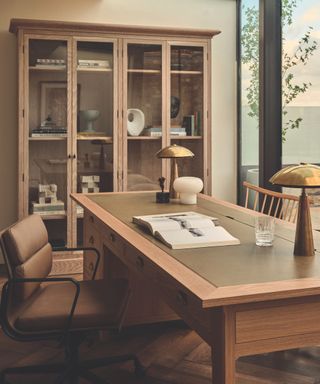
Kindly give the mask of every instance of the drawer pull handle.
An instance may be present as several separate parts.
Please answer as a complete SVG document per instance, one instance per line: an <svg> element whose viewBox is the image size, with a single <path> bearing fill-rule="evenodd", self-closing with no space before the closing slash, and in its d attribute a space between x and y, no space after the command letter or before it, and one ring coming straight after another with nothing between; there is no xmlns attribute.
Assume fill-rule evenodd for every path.
<svg viewBox="0 0 320 384"><path fill-rule="evenodd" d="M91 217L89 219L91 223L94 223L94 219L93 216L89 216Z"/></svg>
<svg viewBox="0 0 320 384"><path fill-rule="evenodd" d="M186 306L188 304L188 300L187 296L184 292L180 291L179 290L176 296L177 301L178 303Z"/></svg>
<svg viewBox="0 0 320 384"><path fill-rule="evenodd" d="M144 261L142 257L138 256L136 260L136 265L138 269L142 270L144 267Z"/></svg>
<svg viewBox="0 0 320 384"><path fill-rule="evenodd" d="M89 243L93 245L95 241L94 242L94 237L91 235L89 239Z"/></svg>
<svg viewBox="0 0 320 384"><path fill-rule="evenodd" d="M114 234L112 233L111 232L110 237L111 241L114 242L115 242L116 238Z"/></svg>

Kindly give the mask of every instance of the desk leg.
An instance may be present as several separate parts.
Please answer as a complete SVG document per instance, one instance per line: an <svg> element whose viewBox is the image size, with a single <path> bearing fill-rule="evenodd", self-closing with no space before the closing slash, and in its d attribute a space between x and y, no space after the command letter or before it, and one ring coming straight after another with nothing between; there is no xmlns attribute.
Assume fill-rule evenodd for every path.
<svg viewBox="0 0 320 384"><path fill-rule="evenodd" d="M222 307L213 309L213 336L212 359L213 372L212 379L212 384L235 384L236 357L235 359L235 314L227 308Z"/></svg>

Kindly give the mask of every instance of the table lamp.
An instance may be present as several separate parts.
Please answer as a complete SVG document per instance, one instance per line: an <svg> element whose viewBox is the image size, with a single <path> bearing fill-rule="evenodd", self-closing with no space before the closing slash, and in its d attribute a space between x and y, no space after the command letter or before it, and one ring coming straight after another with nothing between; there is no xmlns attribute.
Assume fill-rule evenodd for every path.
<svg viewBox="0 0 320 384"><path fill-rule="evenodd" d="M271 183L277 185L294 188L302 188L302 193L299 199L298 211L296 229L294 251L294 255L299 256L314 256L315 252L313 239L311 219L308 198L305 191L306 188L313 188L320 187L320 167L312 164L301 163L300 165L295 165L287 167L279 171L269 179Z"/></svg>
<svg viewBox="0 0 320 384"><path fill-rule="evenodd" d="M179 158L194 157L194 153L192 152L188 149L184 147L174 144L173 144L162 149L155 154L159 158L168 158L172 159L171 164L170 184L169 187L170 198L174 199L178 198L178 193L174 190L173 185L174 180L178 177L178 173L177 158Z"/></svg>

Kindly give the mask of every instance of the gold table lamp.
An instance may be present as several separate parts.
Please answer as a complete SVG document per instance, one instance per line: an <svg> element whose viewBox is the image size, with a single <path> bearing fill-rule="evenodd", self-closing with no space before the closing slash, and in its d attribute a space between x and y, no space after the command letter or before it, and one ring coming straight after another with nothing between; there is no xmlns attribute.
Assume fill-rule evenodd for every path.
<svg viewBox="0 0 320 384"><path fill-rule="evenodd" d="M178 193L174 190L173 185L174 180L178 177L178 171L177 158L194 157L194 153L192 152L188 149L184 147L174 144L173 144L162 149L155 154L159 158L168 158L172 159L171 164L170 183L169 188L170 198L174 198L172 199L178 198Z"/></svg>
<svg viewBox="0 0 320 384"><path fill-rule="evenodd" d="M314 256L315 253L314 246L310 211L308 199L305 190L307 188L313 188L320 187L320 167L312 164L301 163L300 165L295 165L287 167L279 171L270 178L270 182L277 185L294 188L302 188L302 193L299 199L298 212L296 228L294 251L294 255L299 256Z"/></svg>

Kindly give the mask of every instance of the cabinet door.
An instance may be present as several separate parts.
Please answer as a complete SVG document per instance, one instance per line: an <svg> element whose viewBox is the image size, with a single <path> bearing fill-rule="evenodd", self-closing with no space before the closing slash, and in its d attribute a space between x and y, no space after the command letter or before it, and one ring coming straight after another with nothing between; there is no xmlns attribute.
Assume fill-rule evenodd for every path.
<svg viewBox="0 0 320 384"><path fill-rule="evenodd" d="M74 181L73 190L82 193L89 193L108 192L116 190L117 179L114 170L117 166L117 138L114 134L117 108L115 88L116 76L116 64L114 54L116 42L103 39L90 40L79 39L75 41L75 77L74 94L76 101L75 105L76 109L75 114L74 132L77 155L74 164L77 176ZM82 242L83 211L81 207L77 207L77 218L78 243Z"/></svg>
<svg viewBox="0 0 320 384"><path fill-rule="evenodd" d="M159 190L158 180L162 173L162 161L156 157L156 153L161 149L162 144L166 142L166 135L163 126L163 85L164 81L163 72L163 48L162 44L124 41L124 95L123 140L124 144L123 148L124 154L123 158L124 176L124 190L134 191L135 190Z"/></svg>
<svg viewBox="0 0 320 384"><path fill-rule="evenodd" d="M207 70L207 58L206 46L202 45L196 45L192 46L188 45L174 43L170 45L170 74L169 78L170 84L169 88L170 90L170 144L175 144L180 145L189 149L195 154L194 158L182 158L177 161L178 163L179 176L193 176L200 177L206 184L208 161L207 157L209 141L207 125L208 104L207 95L207 83L210 79L206 76Z"/></svg>
<svg viewBox="0 0 320 384"><path fill-rule="evenodd" d="M23 164L22 168L24 177L23 198L25 205L23 215L30 213L40 214L43 218L49 234L49 240L54 247L66 246L68 241L67 216L70 189L67 182L68 152L70 133L70 117L68 113L70 102L70 96L67 73L68 59L68 41L58 38L51 37L46 39L27 37L24 42L25 48L25 58L24 109L25 114L24 119L22 145L20 154Z"/></svg>

